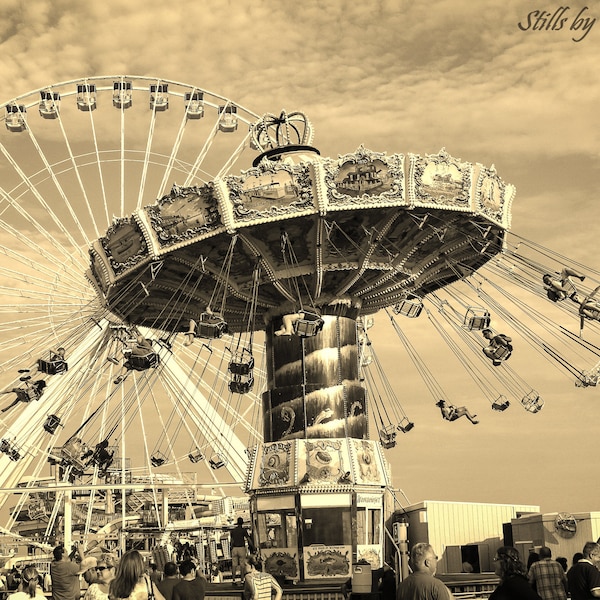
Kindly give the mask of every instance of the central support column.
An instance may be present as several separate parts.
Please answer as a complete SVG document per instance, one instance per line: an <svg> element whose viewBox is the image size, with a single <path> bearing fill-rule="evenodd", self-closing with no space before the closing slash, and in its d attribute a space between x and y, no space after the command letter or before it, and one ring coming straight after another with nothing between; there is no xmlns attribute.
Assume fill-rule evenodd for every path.
<svg viewBox="0 0 600 600"><path fill-rule="evenodd" d="M345 299L319 306L322 328L315 327L320 315L282 307L268 316L266 322L267 390L263 395L264 441L252 456L248 479L255 536L268 572L278 577L295 580L316 580L351 577L353 561L365 557L375 569L383 565L383 490L388 485L386 464L379 443L368 438L368 406L366 392L360 380L357 334L358 307ZM294 328L290 327L291 320L298 319Z"/></svg>
<svg viewBox="0 0 600 600"><path fill-rule="evenodd" d="M267 391L263 393L264 441L268 442L298 438L368 438L368 423L365 391L359 379L358 368L356 321L354 316L323 314L323 330L311 337L302 337L296 334L288 335L275 335L282 323L282 316L276 317L267 325Z"/></svg>

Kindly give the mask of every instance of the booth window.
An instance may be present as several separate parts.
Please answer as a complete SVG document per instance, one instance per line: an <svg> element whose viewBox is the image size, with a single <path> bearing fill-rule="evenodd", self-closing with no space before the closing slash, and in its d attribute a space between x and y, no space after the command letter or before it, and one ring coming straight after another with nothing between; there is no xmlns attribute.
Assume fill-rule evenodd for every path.
<svg viewBox="0 0 600 600"><path fill-rule="evenodd" d="M261 548L285 548L297 546L297 531L295 514L293 510L281 510L283 511L262 512L258 514L258 536Z"/></svg>
<svg viewBox="0 0 600 600"><path fill-rule="evenodd" d="M352 543L351 532L351 512L350 507L332 507L330 508L303 508L302 512L303 520L303 545L322 544L331 546L338 545L349 545Z"/></svg>
<svg viewBox="0 0 600 600"><path fill-rule="evenodd" d="M357 542L359 545L372 544L378 544L382 541L380 539L381 531L381 509L371 509L364 507L357 507Z"/></svg>

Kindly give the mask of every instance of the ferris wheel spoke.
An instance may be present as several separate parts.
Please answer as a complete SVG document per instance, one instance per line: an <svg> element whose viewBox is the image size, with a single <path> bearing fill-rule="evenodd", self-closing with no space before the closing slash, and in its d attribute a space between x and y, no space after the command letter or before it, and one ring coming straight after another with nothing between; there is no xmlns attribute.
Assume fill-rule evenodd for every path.
<svg viewBox="0 0 600 600"><path fill-rule="evenodd" d="M0 145L0 149L22 181L28 188L39 203L50 216L53 222L71 246L73 251L77 252L82 256L81 244L77 243L64 224L34 184L8 152L4 145ZM44 166L45 171L51 178L60 197L63 201L80 233L84 242L88 243L89 241L79 222L73 209L55 173L42 148L39 144L31 128L28 126L27 130L31 141L36 151Z"/></svg>
<svg viewBox="0 0 600 600"><path fill-rule="evenodd" d="M176 361L172 360L165 365L163 373L171 385L178 386L181 393L190 398L190 417L196 426L205 431L213 432L214 442L227 457L226 469L235 480L242 481L245 475L246 464L243 458L245 454L245 447L239 439L233 433L223 436L223 432L229 432L229 427L213 406L210 405L182 368L178 365ZM221 437L228 441L226 445Z"/></svg>
<svg viewBox="0 0 600 600"><path fill-rule="evenodd" d="M156 107L155 105L151 112L151 117L148 132L141 177L140 178L138 197L136 206L136 210L139 210L142 206L143 198L150 159L156 121Z"/></svg>
<svg viewBox="0 0 600 600"><path fill-rule="evenodd" d="M186 128L187 120L186 114L184 112L175 141L171 149L161 182L158 189L157 198L160 198L164 196L169 188L169 183L173 170L181 145Z"/></svg>
<svg viewBox="0 0 600 600"><path fill-rule="evenodd" d="M245 149L250 138L250 133L249 131L242 140L238 146L232 153L224 164L218 172L216 177L220 178L224 176L229 173L232 167L239 158Z"/></svg>
<svg viewBox="0 0 600 600"><path fill-rule="evenodd" d="M47 249L41 246L22 233L20 233L13 227L3 221L0 221L0 229L3 229L15 242L17 249L9 247L5 245L0 245L0 254L4 255L12 261L15 261L22 265L27 267L29 271L35 271L52 277L61 281L67 281L69 286L77 285L79 287L83 287L84 278L75 276L76 271L75 264L66 263L51 255ZM33 252L30 254L25 254L23 246L28 248Z"/></svg>
<svg viewBox="0 0 600 600"><path fill-rule="evenodd" d="M11 281L13 285L20 284L23 289L27 286L34 288L31 293L36 294L36 288L43 290L46 298L55 297L72 298L74 289L78 288L84 295L87 291L83 284L82 279L76 287L74 279L68 283L56 278L56 271L53 279L43 278L35 273L33 275L13 269L5 267L0 267L0 275ZM17 295L25 297L21 290L17 292L15 287L2 287L3 291L8 295ZM43 273L44 276L52 275L52 270L46 269ZM39 272L43 272L40 268L35 270Z"/></svg>
<svg viewBox="0 0 600 600"><path fill-rule="evenodd" d="M74 257L58 240L54 235L41 225L40 221L27 211L1 187L0 190L0 196L22 217L53 247L59 251L67 260L70 263L74 263ZM42 206L46 203L32 185L30 188L34 195L39 197L40 202ZM56 216L50 208L43 207L51 215L53 223L59 222ZM63 225L59 224L59 229L64 229ZM10 227L3 225L4 230ZM68 236L72 241L74 243L72 236Z"/></svg>
<svg viewBox="0 0 600 600"><path fill-rule="evenodd" d="M93 110L88 111L90 123L90 127L94 150L95 160L95 165L97 168L99 185L102 201L102 206L104 210L104 221L105 227L108 227L110 223L110 219L108 205L107 194L100 154L99 146ZM94 226L97 230L96 218L92 216L92 221L94 222Z"/></svg>
<svg viewBox="0 0 600 600"><path fill-rule="evenodd" d="M259 441L262 434L255 424L257 421L255 411L261 400L252 392L243 396L248 398L249 406L244 410L235 407L232 401L233 393L226 389L226 383L222 376L226 370L231 358L231 353L228 349L214 345L212 349L212 354L204 363L202 367L202 380L195 384L207 391L209 401L221 410L227 422L233 428L240 427L247 433L247 446ZM261 389L260 385L266 376L264 370L255 369L256 389ZM183 354L193 359L194 363L198 363L198 355L194 355L188 347L184 347ZM254 353L259 356L263 356L263 348L256 343ZM249 412L252 418L249 422L245 417ZM209 381L206 375L211 374L214 378ZM215 362L209 359L214 355Z"/></svg>
<svg viewBox="0 0 600 600"><path fill-rule="evenodd" d="M77 179L80 190L82 194L87 212L94 229L94 234L96 238L100 237L100 233L91 205L89 197L83 182L81 174L70 143L64 127L63 121L59 112L58 114L58 119L64 142L68 152L71 165ZM83 238L87 240L85 241L89 244L86 233L82 231Z"/></svg>
<svg viewBox="0 0 600 600"><path fill-rule="evenodd" d="M120 109L120 209L119 216L125 215L125 168L126 164L125 153L125 106L122 102Z"/></svg>
<svg viewBox="0 0 600 600"><path fill-rule="evenodd" d="M196 180L198 173L205 159L218 132L219 119L217 118L202 148L197 156L193 165L190 170L188 175L183 184L184 187L188 187L194 184L193 182Z"/></svg>
<svg viewBox="0 0 600 600"><path fill-rule="evenodd" d="M31 128L28 128L28 132L33 145L42 161L47 172L51 178L73 221L86 245L89 244L89 239L80 222L65 192L60 183L54 170L37 140ZM81 247L70 234L64 226L62 221L60 221L61 230L72 244L74 250L79 251L82 255Z"/></svg>

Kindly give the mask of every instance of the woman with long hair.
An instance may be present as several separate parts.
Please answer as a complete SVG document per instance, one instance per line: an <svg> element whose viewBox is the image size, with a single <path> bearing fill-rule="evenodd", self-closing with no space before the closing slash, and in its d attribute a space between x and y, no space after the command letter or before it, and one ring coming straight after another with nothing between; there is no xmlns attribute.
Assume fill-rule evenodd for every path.
<svg viewBox="0 0 600 600"><path fill-rule="evenodd" d="M136 550L129 550L123 554L116 569L115 576L109 584L109 600L120 600L124 599L133 600L165 600L164 597L154 584L146 574L145 569L144 560L141 554Z"/></svg>
<svg viewBox="0 0 600 600"><path fill-rule="evenodd" d="M500 583L494 591L489 597L489 600L542 600L540 596L533 589L530 585L527 578L527 570L525 565L522 561L518 552L514 547L508 546L501 546L497 551L494 559L495 567L495 572L500 578Z"/></svg>
<svg viewBox="0 0 600 600"><path fill-rule="evenodd" d="M45 595L42 588L39 584L40 578L38 571L32 564L24 568L21 575L21 581L18 588L18 591L8 595L7 600L28 600L31 598L45 599Z"/></svg>

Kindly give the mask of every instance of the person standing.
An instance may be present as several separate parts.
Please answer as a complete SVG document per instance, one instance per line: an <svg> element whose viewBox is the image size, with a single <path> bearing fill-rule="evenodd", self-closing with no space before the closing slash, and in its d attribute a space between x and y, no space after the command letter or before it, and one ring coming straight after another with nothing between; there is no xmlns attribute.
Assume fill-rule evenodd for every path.
<svg viewBox="0 0 600 600"><path fill-rule="evenodd" d="M110 584L115 574L115 569L111 560L105 557L101 559L97 564L96 571L96 580L90 584L83 597L83 600L108 600L108 595Z"/></svg>
<svg viewBox="0 0 600 600"><path fill-rule="evenodd" d="M65 550L64 546L60 545L53 549L53 560L50 565L50 575L52 582L52 596L53 600L79 600L80 596L80 584L79 577L81 568L77 562L71 560ZM83 561L83 557L80 550L77 548L76 554Z"/></svg>
<svg viewBox="0 0 600 600"><path fill-rule="evenodd" d="M413 572L398 585L396 597L397 600L448 600L454 598L450 591L438 578L434 577L437 570L437 566L438 558L432 546L427 543L417 543L412 548L410 554L410 565Z"/></svg>
<svg viewBox="0 0 600 600"><path fill-rule="evenodd" d="M243 596L244 600L281 600L283 591L280 585L274 577L270 574L262 571L262 563L253 556L249 556L246 567L246 575L244 579L244 589Z"/></svg>
<svg viewBox="0 0 600 600"><path fill-rule="evenodd" d="M23 570L21 580L17 591L8 595L7 600L29 600L34 599L41 600L45 600L45 595L42 588L39 584L39 580L40 576L36 568L32 566L28 566Z"/></svg>
<svg viewBox="0 0 600 600"><path fill-rule="evenodd" d="M528 574L528 579L530 584L544 600L567 600L567 579L563 567L551 558L552 554L550 548L543 546L539 552L540 560L531 565Z"/></svg>
<svg viewBox="0 0 600 600"><path fill-rule="evenodd" d="M232 572L232 581L235 586L238 567L240 571L240 584L244 582L244 578L246 570L246 559L247 555L246 544L247 540L250 546L252 545L252 541L247 529L243 527L243 518L239 517L237 520L237 525L230 533L231 542Z"/></svg>
<svg viewBox="0 0 600 600"><path fill-rule="evenodd" d="M600 572L598 568L600 565L600 544L593 542L587 542L582 551L583 557L571 567L567 574L568 584L572 600L586 600L600 597Z"/></svg>
<svg viewBox="0 0 600 600"><path fill-rule="evenodd" d="M396 596L396 576L394 571L388 563L386 562L383 567L377 588L380 596L379 596L381 600L395 600Z"/></svg>
<svg viewBox="0 0 600 600"><path fill-rule="evenodd" d="M527 572L525 564L522 562L518 551L513 546L501 546L497 551L494 559L495 567L495 573L499 576L500 580L499 584L489 597L489 600L541 600L540 596L530 585L526 577Z"/></svg>
<svg viewBox="0 0 600 600"><path fill-rule="evenodd" d="M207 586L207 580L203 575L197 572L195 564L192 560L185 560L179 565L179 570L182 577L177 585L174 586L172 594L172 600L204 600Z"/></svg>
<svg viewBox="0 0 600 600"><path fill-rule="evenodd" d="M156 585L165 598L167 600L172 600L174 586L175 587L180 581L177 563L171 562L166 562L164 565L164 578Z"/></svg>
<svg viewBox="0 0 600 600"><path fill-rule="evenodd" d="M164 597L154 584L145 573L145 567L144 560L139 551L133 549L125 552L119 561L114 578L110 581L109 588L109 598L112 600L122 599L133 600L148 600L152 598L155 600L164 600Z"/></svg>

